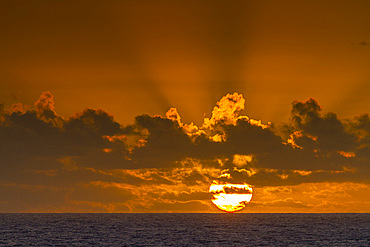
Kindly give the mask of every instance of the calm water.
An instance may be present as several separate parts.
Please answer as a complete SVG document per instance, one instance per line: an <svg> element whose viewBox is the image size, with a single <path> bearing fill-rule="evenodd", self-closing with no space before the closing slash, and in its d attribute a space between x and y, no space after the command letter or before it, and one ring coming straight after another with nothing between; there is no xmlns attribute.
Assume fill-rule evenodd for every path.
<svg viewBox="0 0 370 247"><path fill-rule="evenodd" d="M150 246L370 246L370 214L0 214L0 246Z"/></svg>

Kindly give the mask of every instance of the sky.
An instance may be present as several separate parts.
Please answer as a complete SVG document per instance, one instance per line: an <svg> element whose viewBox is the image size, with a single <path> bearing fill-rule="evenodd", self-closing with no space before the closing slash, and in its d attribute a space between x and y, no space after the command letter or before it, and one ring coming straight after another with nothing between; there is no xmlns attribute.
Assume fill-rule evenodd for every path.
<svg viewBox="0 0 370 247"><path fill-rule="evenodd" d="M370 2L333 0L309 1L170 1L166 0L146 1L15 1L0 1L0 212L200 212L213 213L220 212L211 202L212 196L208 191L211 183L221 175L229 173L235 183L246 182L253 186L253 199L241 212L248 213L271 212L370 212L370 206L370 44Z"/></svg>

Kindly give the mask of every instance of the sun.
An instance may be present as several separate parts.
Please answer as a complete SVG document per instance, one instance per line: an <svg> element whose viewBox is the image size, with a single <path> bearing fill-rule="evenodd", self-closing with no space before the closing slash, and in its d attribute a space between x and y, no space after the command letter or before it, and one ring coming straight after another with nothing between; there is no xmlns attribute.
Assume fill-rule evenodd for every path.
<svg viewBox="0 0 370 247"><path fill-rule="evenodd" d="M222 178L230 179L230 174L224 174L220 176L219 175L218 179L214 180L210 186L209 192L213 195L213 199L211 200L214 205L221 210L231 213L241 210L246 206L246 204L250 202L252 198L252 193L253 191L251 185L244 183L230 183L226 181Z"/></svg>

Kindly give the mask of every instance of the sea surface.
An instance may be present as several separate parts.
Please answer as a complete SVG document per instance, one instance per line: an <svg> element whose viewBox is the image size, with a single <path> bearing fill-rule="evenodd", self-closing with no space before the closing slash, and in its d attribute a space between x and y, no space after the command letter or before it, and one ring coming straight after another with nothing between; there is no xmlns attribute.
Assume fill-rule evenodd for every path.
<svg viewBox="0 0 370 247"><path fill-rule="evenodd" d="M227 214L222 213L218 214L0 214L0 246L370 246L370 214Z"/></svg>

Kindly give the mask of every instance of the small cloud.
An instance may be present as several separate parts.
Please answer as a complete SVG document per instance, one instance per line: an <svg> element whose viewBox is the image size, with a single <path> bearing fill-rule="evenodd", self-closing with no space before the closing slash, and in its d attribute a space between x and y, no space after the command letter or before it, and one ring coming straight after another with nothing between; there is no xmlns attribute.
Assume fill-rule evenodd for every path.
<svg viewBox="0 0 370 247"><path fill-rule="evenodd" d="M46 120L54 120L57 116L54 105L54 96L48 91L44 92L43 92L39 98L35 103L34 105L35 105L37 111L40 118L44 118Z"/></svg>
<svg viewBox="0 0 370 247"><path fill-rule="evenodd" d="M300 201L297 201L290 197L285 199L280 199L272 201L258 202L259 201L251 202L251 205L257 206L270 207L282 207L301 208L308 208L309 206Z"/></svg>
<svg viewBox="0 0 370 247"><path fill-rule="evenodd" d="M362 41L355 44L362 46L366 46L370 45L370 42L364 41Z"/></svg>

